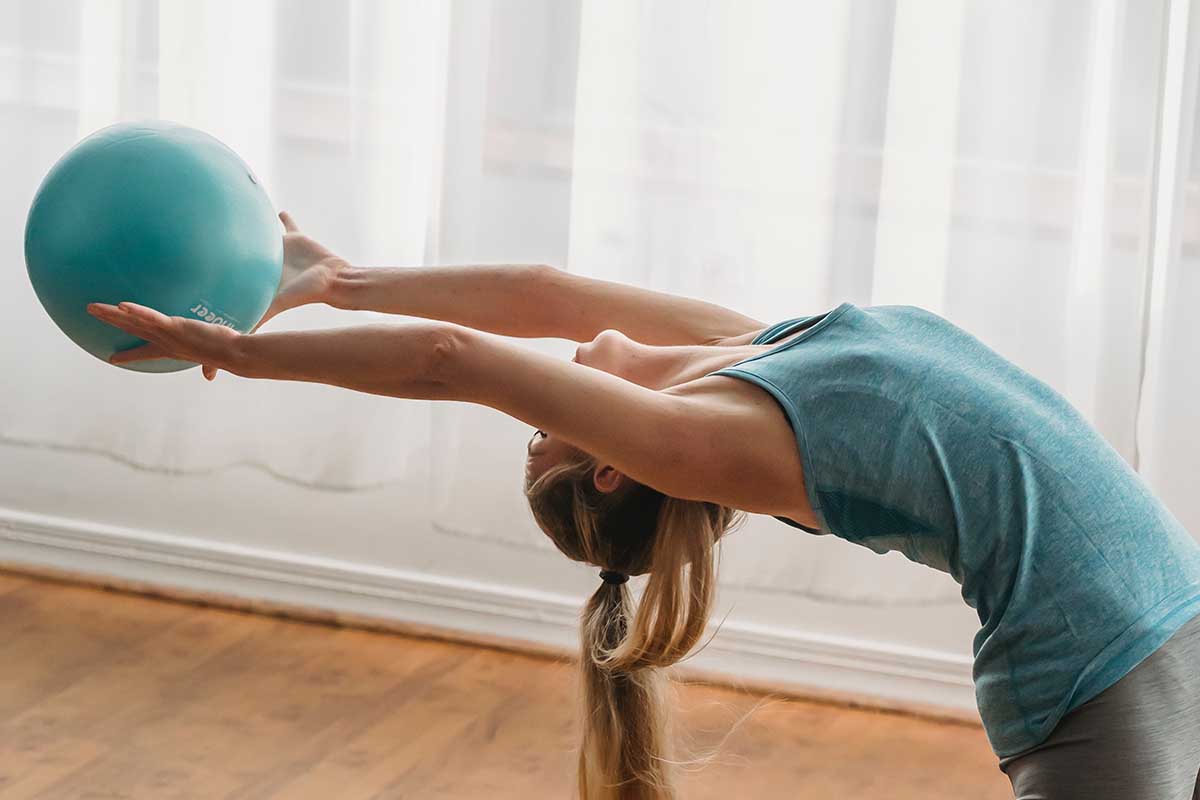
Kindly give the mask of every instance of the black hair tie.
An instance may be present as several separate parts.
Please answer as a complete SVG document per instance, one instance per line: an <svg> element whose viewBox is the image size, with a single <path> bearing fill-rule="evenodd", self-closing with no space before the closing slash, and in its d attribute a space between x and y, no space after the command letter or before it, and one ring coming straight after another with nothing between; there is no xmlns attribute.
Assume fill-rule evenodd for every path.
<svg viewBox="0 0 1200 800"><path fill-rule="evenodd" d="M601 579L606 583L619 585L627 582L630 576L620 572L607 570L603 570L599 573Z"/></svg>

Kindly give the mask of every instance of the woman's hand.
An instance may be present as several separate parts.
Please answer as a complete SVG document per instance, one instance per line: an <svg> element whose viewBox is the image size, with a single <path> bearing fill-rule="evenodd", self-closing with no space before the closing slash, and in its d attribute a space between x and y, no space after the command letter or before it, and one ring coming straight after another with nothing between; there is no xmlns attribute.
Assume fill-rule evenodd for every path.
<svg viewBox="0 0 1200 800"><path fill-rule="evenodd" d="M182 317L169 317L151 308L123 301L117 305L94 303L88 305L87 310L91 315L128 333L143 339L150 343L135 350L155 349L151 358L168 358L201 363L212 369L222 368L236 371L238 344L243 335L228 327ZM120 358L133 350L110 357L110 363L123 363L129 359Z"/></svg>
<svg viewBox="0 0 1200 800"><path fill-rule="evenodd" d="M326 301L333 283L340 271L347 266L345 261L315 240L300 232L293 218L286 212L280 212L279 217L285 229L283 240L284 257L280 284L273 302L250 333L255 332L270 319L284 311L304 305ZM115 365L151 359L168 357L154 342L115 354L109 361ZM215 378L218 367L202 361L204 377L210 381Z"/></svg>
<svg viewBox="0 0 1200 800"><path fill-rule="evenodd" d="M254 330L282 311L308 304L326 302L331 288L339 272L347 266L346 262L321 244L301 232L292 217L286 212L280 212L279 217L285 228L283 240L284 252L283 267L279 289L274 300Z"/></svg>

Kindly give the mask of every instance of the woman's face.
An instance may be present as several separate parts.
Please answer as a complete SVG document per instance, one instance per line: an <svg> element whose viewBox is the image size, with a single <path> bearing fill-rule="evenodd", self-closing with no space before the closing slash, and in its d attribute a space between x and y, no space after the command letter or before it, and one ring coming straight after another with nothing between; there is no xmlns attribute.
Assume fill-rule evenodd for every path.
<svg viewBox="0 0 1200 800"><path fill-rule="evenodd" d="M541 430L536 430L527 446L527 456L525 466L525 483L528 487L549 468L562 462L573 450L571 445Z"/></svg>

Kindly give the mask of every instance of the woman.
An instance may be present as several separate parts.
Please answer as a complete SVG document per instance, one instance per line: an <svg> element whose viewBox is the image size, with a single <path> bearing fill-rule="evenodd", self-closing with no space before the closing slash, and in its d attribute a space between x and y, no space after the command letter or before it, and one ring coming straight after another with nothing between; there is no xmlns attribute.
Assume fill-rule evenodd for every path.
<svg viewBox="0 0 1200 800"><path fill-rule="evenodd" d="M525 490L537 523L567 557L601 567L601 582L583 612L584 733L578 776L582 797L674 797L661 669L680 660L701 639L713 600L713 544L748 512L767 514L812 533L835 535L882 553L892 549L953 576L983 625L974 640L976 694L987 736L1019 798L1200 799L1200 547L1099 434L1060 395L939 316L910 306L859 307L847 302L825 313L766 325L720 306L533 266L356 270L299 231L284 213L285 280L266 318L307 302L433 319L404 325L249 335L129 304L88 306L93 315L151 343L113 357L115 363L166 356L200 362L210 380L220 368L245 377L313 381L395 397L467 401L490 406L536 427L526 461ZM571 364L515 345L502 337L560 337L582 342ZM649 577L636 611L624 581L643 573Z"/></svg>

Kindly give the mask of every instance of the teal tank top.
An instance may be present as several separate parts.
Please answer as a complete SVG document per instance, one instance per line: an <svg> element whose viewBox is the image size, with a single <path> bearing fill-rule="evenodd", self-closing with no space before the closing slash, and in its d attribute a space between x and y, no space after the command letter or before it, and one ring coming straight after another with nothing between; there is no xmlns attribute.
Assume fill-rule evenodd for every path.
<svg viewBox="0 0 1200 800"><path fill-rule="evenodd" d="M714 373L758 384L780 404L795 434L805 476L805 491L821 528L814 530L780 516L780 520L816 533L831 534L880 553L897 550L909 559L951 574L981 623L973 642L975 697L992 750L1003 758L1043 742L1062 716L1115 683L1200 611L1200 545L1147 487L1144 481L1063 396L939 315L908 305L859 307L847 301L827 313L783 321L762 332L753 343L770 344L801 330L793 339Z"/></svg>

